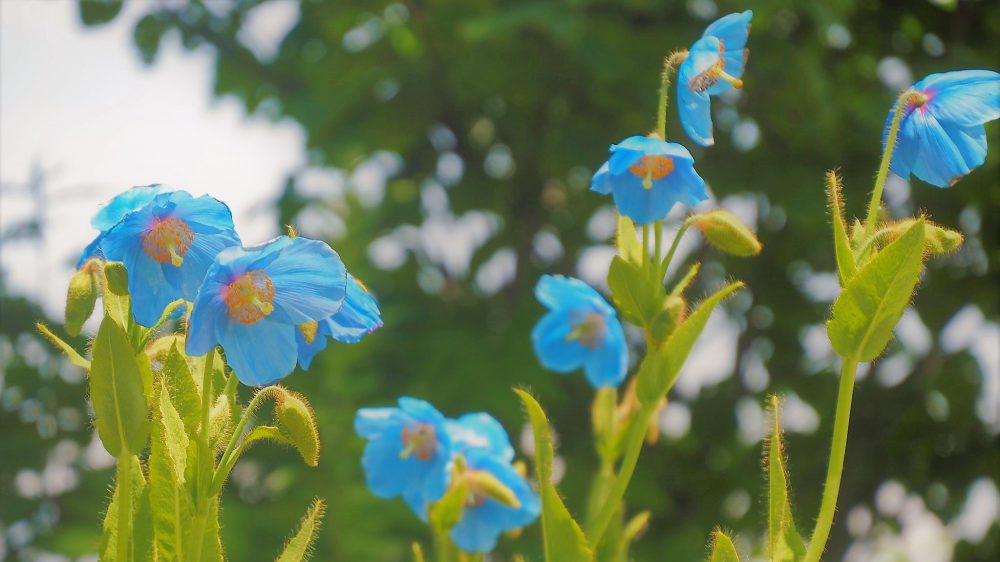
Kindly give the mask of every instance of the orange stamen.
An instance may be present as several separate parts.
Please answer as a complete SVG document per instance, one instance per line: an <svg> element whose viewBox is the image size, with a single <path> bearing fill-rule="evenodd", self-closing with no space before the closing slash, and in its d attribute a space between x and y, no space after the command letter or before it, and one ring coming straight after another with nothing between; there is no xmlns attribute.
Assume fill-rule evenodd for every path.
<svg viewBox="0 0 1000 562"><path fill-rule="evenodd" d="M273 312L274 289L271 280L263 270L254 270L247 273L231 283L223 292L223 299L226 305L229 318L234 321L244 324L253 324Z"/></svg>
<svg viewBox="0 0 1000 562"><path fill-rule="evenodd" d="M629 171L647 181L658 180L670 174L674 168L674 163L672 159L668 157L659 155L646 155L634 164L629 167ZM650 184L647 188L652 186Z"/></svg>
<svg viewBox="0 0 1000 562"><path fill-rule="evenodd" d="M149 229L141 235L144 252L159 263L169 262L177 268L183 263L183 257L190 247L194 238L193 232L185 222L176 218L171 217L160 219L156 219Z"/></svg>

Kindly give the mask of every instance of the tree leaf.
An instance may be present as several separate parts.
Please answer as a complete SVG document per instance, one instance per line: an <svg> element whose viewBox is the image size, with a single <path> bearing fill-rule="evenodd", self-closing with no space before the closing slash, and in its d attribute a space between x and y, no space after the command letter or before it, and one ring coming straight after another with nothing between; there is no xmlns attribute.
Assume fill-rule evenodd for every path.
<svg viewBox="0 0 1000 562"><path fill-rule="evenodd" d="M851 278L856 274L856 268L855 257L849 240L844 216L842 194L842 184L835 170L830 170L827 174L827 192L833 230L835 252L838 269L838 276L842 287L846 286Z"/></svg>
<svg viewBox="0 0 1000 562"><path fill-rule="evenodd" d="M915 222L913 226L864 265L850 282L833 305L832 318L827 322L828 334L834 350L843 357L853 357L860 361L870 361L879 356L893 336L893 329L910 300L920 274L924 248L924 224L922 219Z"/></svg>
<svg viewBox="0 0 1000 562"><path fill-rule="evenodd" d="M696 341L703 330L712 312L721 301L743 286L743 282L734 282L721 289L703 301L691 314L671 335L664 343L646 355L636 376L636 390L638 399L644 404L656 404L671 388Z"/></svg>
<svg viewBox="0 0 1000 562"><path fill-rule="evenodd" d="M548 421L544 412L536 400L526 390L514 389L522 402L527 413L533 430L535 445L535 468L542 505L542 524L545 558L546 562L589 562L594 560L593 552L581 528L569 513L552 482L553 445Z"/></svg>
<svg viewBox="0 0 1000 562"><path fill-rule="evenodd" d="M713 534L711 554L708 562L739 562L739 558L734 544L731 538L719 529L716 529Z"/></svg>
<svg viewBox="0 0 1000 562"><path fill-rule="evenodd" d="M608 276L608 285L611 290L614 303L625 319L639 326L646 326L652 317L660 310L659 301L656 297L657 291L645 273L641 268L626 261L619 256L614 256L610 266ZM662 286L658 289L662 292Z"/></svg>
<svg viewBox="0 0 1000 562"><path fill-rule="evenodd" d="M149 431L148 411L144 389L143 375L138 362L148 360L144 354L136 355L129 344L122 329L114 319L106 316L102 322L93 346L93 359L89 378L91 398L96 416L95 425L104 446L112 456L119 457L124 453L138 455L144 449Z"/></svg>
<svg viewBox="0 0 1000 562"><path fill-rule="evenodd" d="M325 511L325 504L321 499L316 499L302 520L296 533L286 544L276 562L298 562L306 560L310 557L313 542L318 534L321 521Z"/></svg>
<svg viewBox="0 0 1000 562"><path fill-rule="evenodd" d="M785 467L780 420L780 404L778 396L770 396L770 408L772 412L772 426L766 454L766 464L769 484L768 553L770 562L795 562L805 556L805 545L795 526L788 491L787 472Z"/></svg>
<svg viewBox="0 0 1000 562"><path fill-rule="evenodd" d="M109 22L116 17L121 10L123 5L122 0L79 0L79 15L84 25L89 26L101 25Z"/></svg>

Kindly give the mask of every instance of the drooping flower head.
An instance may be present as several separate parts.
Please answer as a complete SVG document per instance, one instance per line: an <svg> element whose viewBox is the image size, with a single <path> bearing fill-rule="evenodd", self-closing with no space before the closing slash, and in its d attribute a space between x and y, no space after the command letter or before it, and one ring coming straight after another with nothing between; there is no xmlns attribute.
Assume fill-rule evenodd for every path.
<svg viewBox="0 0 1000 562"><path fill-rule="evenodd" d="M451 531L450 538L460 548L468 552L488 552L494 549L498 538L502 533L516 530L533 522L539 515L541 508L540 500L523 476L510 463L484 449L472 448L464 452L465 468L461 476L467 482L468 492L460 520ZM498 501L496 490L502 487L505 501Z"/></svg>
<svg viewBox="0 0 1000 562"><path fill-rule="evenodd" d="M391 498L406 494L419 498L421 503L439 500L448 487L452 469L452 445L443 415L425 401L408 397L400 397L397 408L363 408L357 412L354 424L356 433L368 441L363 454L362 463L368 487L378 497Z"/></svg>
<svg viewBox="0 0 1000 562"><path fill-rule="evenodd" d="M328 318L339 310L345 299L347 290L347 272L338 255L324 242L298 237L281 236L261 245L250 248L233 247L219 253L206 274L198 292L190 322L186 347L189 356L205 355L217 345L223 346L229 366L244 384L258 386L270 384L286 376L294 369L298 355L296 335L302 325Z"/></svg>
<svg viewBox="0 0 1000 562"><path fill-rule="evenodd" d="M748 10L741 13L735 13L724 16L707 27L701 38L692 45L685 60L678 69L677 90L679 115L682 126L690 138L700 145L709 146L714 145L710 96L718 95L733 87L742 88L741 78L749 52L746 46L753 11Z"/></svg>
<svg viewBox="0 0 1000 562"><path fill-rule="evenodd" d="M308 369L314 356L327 347L328 337L343 343L357 343L366 335L382 327L381 314L376 300L363 284L352 275L348 274L346 298L342 306L335 314L316 323L303 326L296 335L298 346L298 360L303 369Z"/></svg>
<svg viewBox="0 0 1000 562"><path fill-rule="evenodd" d="M567 373L582 367L589 382L596 388L615 386L621 383L626 376L628 360L628 349L623 330L615 311L598 292L580 280L566 277L546 275L539 279L535 290L536 298L550 310L534 327L532 337L535 353L545 368L561 373Z"/></svg>
<svg viewBox="0 0 1000 562"><path fill-rule="evenodd" d="M909 94L896 103L887 118L883 139L885 144L892 119L901 102L904 106L897 141L889 169L906 180L913 175L938 187L949 187L984 162L987 151L987 140L984 123L1000 118L1000 73L986 70L967 70L932 74L912 86Z"/></svg>
<svg viewBox="0 0 1000 562"><path fill-rule="evenodd" d="M694 206L707 198L704 180L695 172L693 156L683 146L654 137L632 136L610 147L611 158L598 169L592 180L591 191L612 195L619 212L639 224L648 224L664 218L676 203Z"/></svg>
<svg viewBox="0 0 1000 562"><path fill-rule="evenodd" d="M155 325L168 303L180 298L193 300L205 274L215 258L222 250L241 244L235 231L230 210L224 203L207 195L196 198L183 190L156 194L145 205L128 213L104 235L100 243L101 253L109 260L123 262L129 274L129 290L132 296L132 308L135 321L145 326ZM141 200L143 196L137 193L133 201Z"/></svg>
<svg viewBox="0 0 1000 562"><path fill-rule="evenodd" d="M160 184L133 187L117 195L101 208L92 218L90 222L93 227L100 231L97 237L87 245L77 262L77 268L81 267L89 258L101 256L100 246L107 232L125 217L129 213L143 207L153 199L157 194L168 190Z"/></svg>

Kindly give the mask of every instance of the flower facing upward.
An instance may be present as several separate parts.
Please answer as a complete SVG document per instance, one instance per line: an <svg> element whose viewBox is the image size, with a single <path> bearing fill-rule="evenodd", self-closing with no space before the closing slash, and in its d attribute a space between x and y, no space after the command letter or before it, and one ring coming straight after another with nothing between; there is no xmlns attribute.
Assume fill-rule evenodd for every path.
<svg viewBox="0 0 1000 562"><path fill-rule="evenodd" d="M663 219L677 202L693 206L707 198L704 181L695 171L693 157L683 146L654 137L632 136L609 148L612 154L606 163L602 165L592 179L591 191L603 194L611 194L620 213L640 224L647 224Z"/></svg>
<svg viewBox="0 0 1000 562"><path fill-rule="evenodd" d="M190 356L204 355L218 345L223 347L229 365L243 384L259 386L270 384L288 375L294 368L298 357L296 335L302 326L327 318L339 310L346 297L347 272L338 255L324 242L297 237L281 236L265 244L251 248L234 247L221 252L209 268L199 289L190 321L186 349Z"/></svg>
<svg viewBox="0 0 1000 562"><path fill-rule="evenodd" d="M165 190L164 186L157 184L133 187L117 195L99 210L91 219L91 225L101 233L85 248L77 262L77 268L81 267L89 258L101 256L101 244L108 231L110 230L128 214L143 207L157 195Z"/></svg>
<svg viewBox="0 0 1000 562"><path fill-rule="evenodd" d="M883 144L887 137L891 122L900 103L904 104L897 142L890 165L892 171L907 180L911 174L938 187L949 187L984 162L987 151L987 139L984 124L1000 117L1000 73L984 70L967 70L933 74L928 76L911 87L907 96L899 100L887 116Z"/></svg>
<svg viewBox="0 0 1000 562"><path fill-rule="evenodd" d="M207 195L195 198L183 190L155 194L145 205L128 213L104 235L100 243L100 251L109 260L123 262L129 274L129 290L132 296L133 314L137 323L147 326L155 325L167 304L179 298L193 300L206 272L220 251L241 243L234 229L230 210L225 204ZM142 198L138 194L133 202Z"/></svg>
<svg viewBox="0 0 1000 562"><path fill-rule="evenodd" d="M474 448L464 452L465 470L460 476L466 480L468 492L460 520L450 533L451 540L460 548L468 552L487 552L493 550L500 534L518 529L532 523L538 516L541 510L540 500L523 476L510 463L484 449ZM503 503L494 498L486 488L504 487L510 499Z"/></svg>
<svg viewBox="0 0 1000 562"><path fill-rule="evenodd" d="M366 335L382 327L381 314L376 300L362 283L349 274L347 283L346 298L342 306L335 314L316 323L302 326L296 335L298 346L298 360L303 369L308 369L315 355L327 347L328 338L345 343L357 343Z"/></svg>
<svg viewBox="0 0 1000 562"><path fill-rule="evenodd" d="M390 498L410 493L425 502L437 501L444 494L450 479L452 467L451 439L447 430L444 416L429 403L415 398L400 397L397 408L363 408L357 412L354 423L356 433L368 441L362 459L367 485L377 497Z"/></svg>
<svg viewBox="0 0 1000 562"><path fill-rule="evenodd" d="M677 90L679 115L682 126L690 138L700 145L709 146L714 144L712 125L710 96L721 94L732 87L741 88L744 68L749 51L746 47L753 12L748 10L741 13L733 13L719 19L707 27L701 38L692 45L685 60L678 69Z"/></svg>
<svg viewBox="0 0 1000 562"><path fill-rule="evenodd" d="M562 373L567 373L582 367L589 382L596 388L615 386L621 383L627 372L628 350L623 330L614 310L596 290L579 280L567 277L545 275L539 280L535 290L536 298L550 310L534 327L532 337L535 353L545 368Z"/></svg>

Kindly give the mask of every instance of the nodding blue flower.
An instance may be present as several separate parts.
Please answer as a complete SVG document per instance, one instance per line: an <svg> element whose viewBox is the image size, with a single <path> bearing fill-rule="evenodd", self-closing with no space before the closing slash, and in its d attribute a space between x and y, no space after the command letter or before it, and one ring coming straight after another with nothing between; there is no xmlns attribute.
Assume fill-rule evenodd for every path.
<svg viewBox="0 0 1000 562"><path fill-rule="evenodd" d="M632 136L610 147L611 158L598 169L592 180L591 191L612 195L619 212L639 224L648 224L664 218L677 202L693 206L708 198L704 181L694 169L694 159L684 146L654 137Z"/></svg>
<svg viewBox="0 0 1000 562"><path fill-rule="evenodd" d="M587 380L596 388L616 386L623 381L627 373L628 351L623 329L614 309L598 292L580 280L566 277L545 275L537 283L535 293L538 300L550 310L533 328L532 337L535 353L545 368L561 373L567 373L583 367Z"/></svg>
<svg viewBox="0 0 1000 562"><path fill-rule="evenodd" d="M701 37L690 48L686 58L679 68L677 82L678 110L681 124L690 138L700 145L709 146L714 145L710 96L721 94L732 87L742 88L741 78L749 52L746 46L753 11L748 11L726 15L708 26Z"/></svg>
<svg viewBox="0 0 1000 562"><path fill-rule="evenodd" d="M230 210L224 203L207 195L196 198L183 190L155 194L144 206L127 214L105 234L100 244L101 253L109 260L123 262L129 274L128 282L134 318L140 325L151 326L157 322L166 306L178 298L193 300L204 276L215 258L222 250L241 244L235 231ZM137 195L135 201L143 197Z"/></svg>
<svg viewBox="0 0 1000 562"><path fill-rule="evenodd" d="M224 349L227 361L240 381L247 385L260 386L270 384L286 376L294 369L298 356L296 335L302 325L328 318L339 310L345 300L347 288L347 272L339 256L324 242L298 237L281 236L262 245L250 248L233 247L219 253L206 273L197 294L189 325L186 348L188 355L199 356L208 353L218 344Z"/></svg>
<svg viewBox="0 0 1000 562"><path fill-rule="evenodd" d="M354 423L356 433L368 441L362 457L362 465L369 489L379 498L392 498L405 494L419 499L420 503L437 501L445 492L452 476L452 444L443 415L429 403L415 398L400 397L397 408L363 408L357 412Z"/></svg>
<svg viewBox="0 0 1000 562"><path fill-rule="evenodd" d="M950 187L975 168L983 164L987 151L987 140L984 123L1000 118L1000 73L986 70L966 70L932 74L912 86L909 94L895 103L887 118L883 139L883 145L887 138L891 122L900 103L904 104L897 142L889 169L906 180L913 175L938 187Z"/></svg>
<svg viewBox="0 0 1000 562"><path fill-rule="evenodd" d="M472 448L465 452L465 470L459 477L464 478L468 486L468 494L461 518L450 534L452 541L461 549L468 552L487 552L493 550L500 534L518 529L532 523L539 515L541 508L540 500L523 476L508 462L483 449ZM507 505L493 498L485 488L493 483L498 483L511 492L515 500Z"/></svg>
<svg viewBox="0 0 1000 562"><path fill-rule="evenodd" d="M357 343L366 335L382 327L383 323L377 302L374 297L361 282L349 273L347 283L346 298L341 308L333 315L314 324L303 326L296 335L298 346L298 360L303 369L308 369L314 356L327 347L328 338L345 343Z"/></svg>
<svg viewBox="0 0 1000 562"><path fill-rule="evenodd" d="M151 201L156 195L166 190L161 184L133 187L115 196L94 215L89 223L100 232L96 238L86 246L75 266L79 268L89 259L102 256L100 246L106 234L129 213L141 208Z"/></svg>

